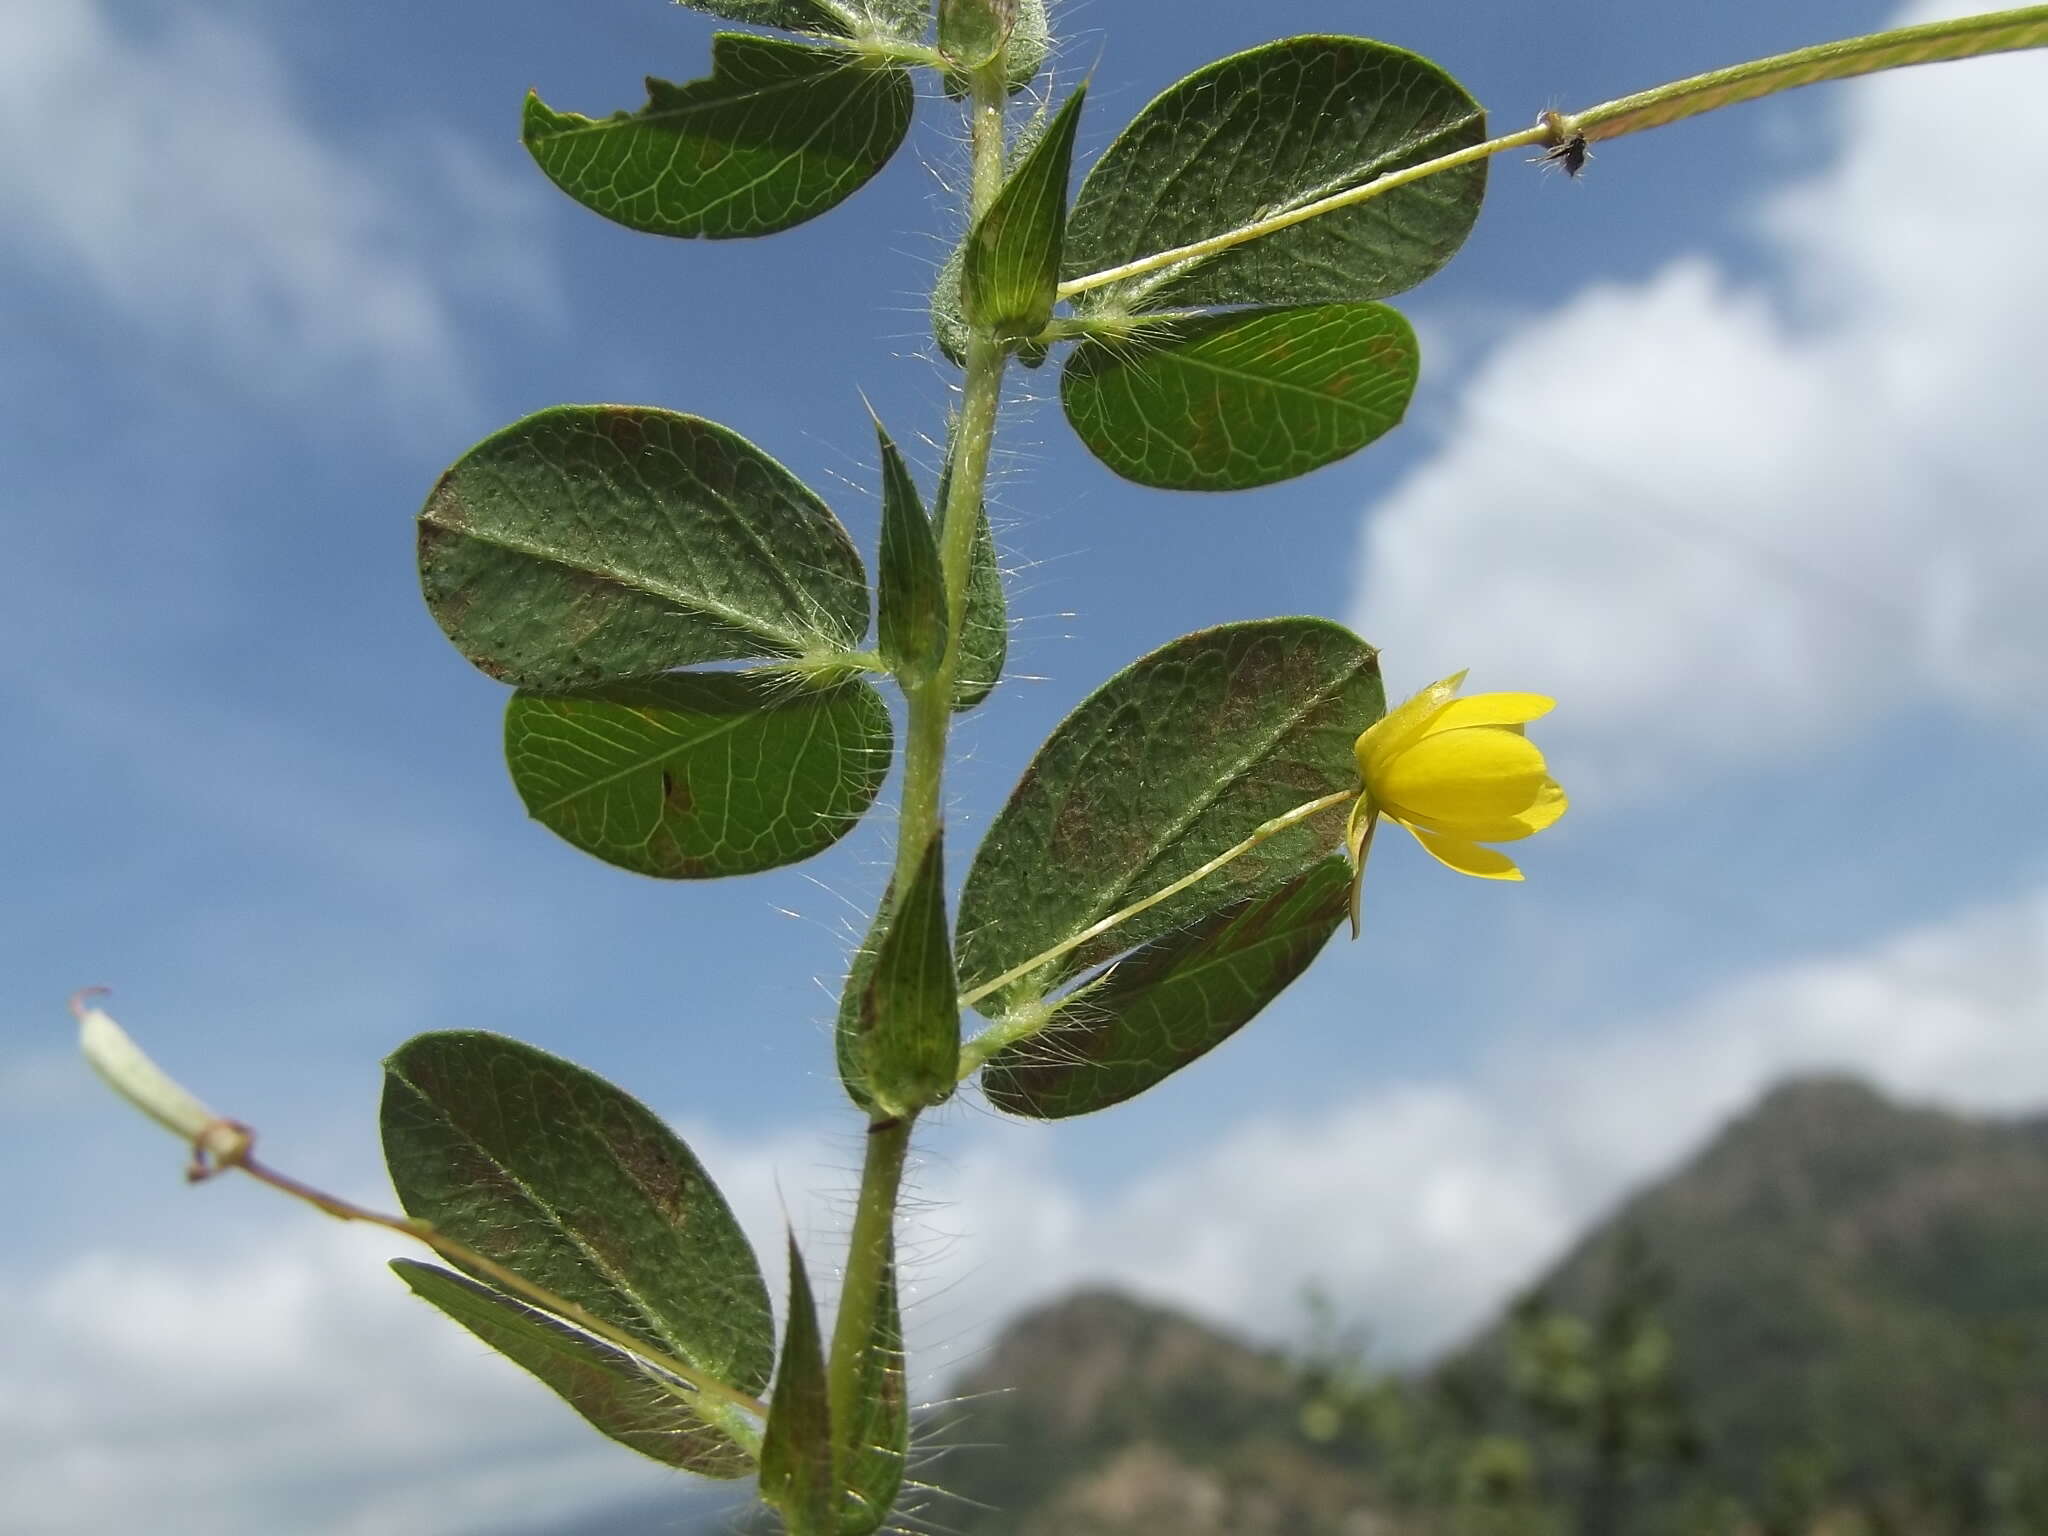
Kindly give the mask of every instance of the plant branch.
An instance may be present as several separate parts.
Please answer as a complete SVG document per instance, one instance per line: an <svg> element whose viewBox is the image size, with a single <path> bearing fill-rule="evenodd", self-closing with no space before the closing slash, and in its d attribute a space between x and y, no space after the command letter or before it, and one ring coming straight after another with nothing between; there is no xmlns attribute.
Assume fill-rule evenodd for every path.
<svg viewBox="0 0 2048 1536"><path fill-rule="evenodd" d="M1595 142L1674 122L1701 113L1811 84L1915 65L2048 46L2048 6L2033 6L1906 27L1813 46L1706 73L1606 102L1575 114L1560 114L1559 127L1563 141L1576 136Z"/></svg>
<svg viewBox="0 0 2048 1536"><path fill-rule="evenodd" d="M1061 283L1057 296L1063 299L1204 258L1319 217L1370 201L1407 185L1506 151L1536 145L1555 147L1578 137L1595 142L1666 124L1704 112L1810 84L1906 66L2048 46L2048 6L2035 6L1891 30L1814 46L1699 75L1603 103L1574 114L1545 112L1536 126L1384 174L1366 183L1196 242L1160 252Z"/></svg>

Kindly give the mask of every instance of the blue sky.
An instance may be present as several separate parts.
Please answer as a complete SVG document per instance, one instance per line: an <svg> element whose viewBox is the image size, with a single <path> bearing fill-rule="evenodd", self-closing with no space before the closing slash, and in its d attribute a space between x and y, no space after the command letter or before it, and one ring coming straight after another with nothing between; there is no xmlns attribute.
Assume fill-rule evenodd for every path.
<svg viewBox="0 0 2048 1536"><path fill-rule="evenodd" d="M952 376L929 358L922 297L955 223L942 191L962 155L943 101L925 100L911 149L838 213L775 240L703 245L629 235L562 201L526 163L515 130L523 90L592 114L638 103L639 75L700 73L711 24L656 0L431 7L53 0L0 12L9 159L0 169L0 440L12 556L0 570L9 894L0 952L0 1142L15 1173L0 1283L17 1339L0 1363L0 1477L35 1532L167 1529L462 1532L662 1483L401 1293L369 1241L241 1187L182 1188L176 1149L105 1096L71 1057L63 998L84 984L211 1102L258 1125L274 1162L375 1201L377 1058L420 1028L494 1027L594 1066L677 1119L769 1249L783 1209L823 1257L851 1183L856 1127L833 1078L827 1026L840 967L883 877L887 812L812 864L714 889L645 882L589 862L524 821L496 751L503 699L433 629L413 584L410 519L437 473L476 437L561 400L659 403L726 421L813 483L871 549L877 475L860 390L904 443L939 429ZM2037 281L2048 185L2048 59L1982 61L1803 93L1606 147L1577 184L1504 158L1467 251L1406 303L1424 340L1424 382L1406 426L1369 452L1289 486L1227 498L1171 496L1118 483L1070 438L1043 374L1018 378L995 493L1016 621L1010 680L963 728L951 823L964 848L1047 730L1110 671L1174 635L1223 619L1325 612L1383 647L1391 692L1472 664L1473 683L1556 694L1543 734L1574 813L1528 849L1523 887L1458 880L1398 841L1375 856L1368 927L1216 1056L1130 1106L1054 1129L1008 1124L968 1101L921 1136L912 1326L935 1384L1018 1305L1102 1277L1275 1337L1317 1279L1406 1359L1455 1339L1592 1217L1786 1070L1842 1066L1916 1098L2001 1112L2048 1106L2048 735L2048 530L2041 516L2048 315ZM1326 0L1237 5L1071 0L1060 85L1092 71L1084 156L1179 73L1274 34L1370 28L1440 60L1508 125L1744 57L1887 24L1890 7L1838 0L1749 8L1471 3L1383 13Z"/></svg>

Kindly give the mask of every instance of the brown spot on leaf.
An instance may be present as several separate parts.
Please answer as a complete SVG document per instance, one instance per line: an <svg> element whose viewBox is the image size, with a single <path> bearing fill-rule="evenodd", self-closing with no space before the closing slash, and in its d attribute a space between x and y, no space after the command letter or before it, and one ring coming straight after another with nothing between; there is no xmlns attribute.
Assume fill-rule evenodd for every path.
<svg viewBox="0 0 2048 1536"><path fill-rule="evenodd" d="M694 811L694 795L686 781L667 770L663 770L661 776L663 803L668 812L681 816L691 816Z"/></svg>

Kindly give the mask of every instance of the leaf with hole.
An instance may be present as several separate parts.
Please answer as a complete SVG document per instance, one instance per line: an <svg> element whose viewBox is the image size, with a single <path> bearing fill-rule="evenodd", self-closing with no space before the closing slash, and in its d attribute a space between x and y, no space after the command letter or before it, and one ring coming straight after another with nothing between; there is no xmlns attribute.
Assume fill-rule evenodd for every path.
<svg viewBox="0 0 2048 1536"><path fill-rule="evenodd" d="M518 692L507 707L505 753L515 786L531 816L581 850L624 869L661 878L698 879L755 873L812 857L842 838L871 806L886 775L891 755L891 727L886 705L872 687L856 678L820 686L771 673L686 673L573 693Z"/></svg>
<svg viewBox="0 0 2048 1536"><path fill-rule="evenodd" d="M1149 104L1101 156L1083 183L1069 216L1063 275L1070 280L1231 232L1484 140L1481 107L1449 76L1428 60L1386 43L1338 36L1304 36L1277 41L1218 61L1177 82ZM1086 291L1075 300L1082 313L1114 313L1171 307L1355 302L1388 297L1425 280L1456 252L1476 220L1485 185L1485 165L1478 162L1164 270Z"/></svg>
<svg viewBox="0 0 2048 1536"><path fill-rule="evenodd" d="M1048 1119L1089 1113L1129 1099L1197 1060L1232 1035L1289 986L1315 958L1348 911L1350 867L1339 853L1268 893L1248 897L1143 945L1063 1001L1042 1031L991 1056L980 1079L989 1103L1012 1114Z"/></svg>
<svg viewBox="0 0 2048 1536"><path fill-rule="evenodd" d="M1358 783L1353 740L1385 711L1376 651L1348 630L1321 619L1299 617L1230 624L1186 635L1130 665L1087 698L1052 732L991 826L968 873L958 908L956 956L964 991L971 991L1196 869L1276 816ZM1345 811L1343 806L1275 835L1215 874L975 1003L984 1014L999 1015L1036 1004L1062 982L1116 955L1306 873L1340 842Z"/></svg>
<svg viewBox="0 0 2048 1536"><path fill-rule="evenodd" d="M1111 343L1088 341L1073 351L1063 370L1061 396L1067 419L1092 453L1124 478L1163 489L1225 491L1274 484L1324 466L1364 447L1400 422L1415 387L1420 360L1413 332L1401 314L1383 305L1367 303L1237 311L1190 317Z"/></svg>
<svg viewBox="0 0 2048 1536"><path fill-rule="evenodd" d="M536 413L476 445L443 475L419 516L420 579L430 611L464 656L495 678L540 689L566 689L649 676L698 662L778 656L827 657L856 649L868 627L867 575L850 537L823 502L778 462L727 428L698 417L645 407L565 406Z"/></svg>
<svg viewBox="0 0 2048 1536"><path fill-rule="evenodd" d="M636 113L620 112L603 119L556 111L530 92L524 114L523 141L539 166L560 189L592 211L635 230L678 237L735 238L770 234L807 221L837 205L872 178L900 147L910 123L915 95L908 71L852 51L748 34L720 33L713 39L713 73L681 86L649 76L647 104Z"/></svg>
<svg viewBox="0 0 2048 1536"><path fill-rule="evenodd" d="M390 1266L414 1292L544 1383L600 1432L659 1463L715 1478L738 1478L754 1470L754 1459L731 1438L707 1425L698 1413L698 1393L611 1345L496 1290L436 1266L400 1259Z"/></svg>
<svg viewBox="0 0 2048 1536"><path fill-rule="evenodd" d="M386 1061L380 1118L385 1159L406 1213L652 1348L741 1393L758 1397L768 1384L774 1351L773 1319L754 1253L723 1197L686 1146L648 1108L593 1073L530 1046L481 1031L451 1031L416 1035Z"/></svg>
<svg viewBox="0 0 2048 1536"><path fill-rule="evenodd" d="M781 1354L761 1450L759 1484L762 1500L783 1514L788 1530L810 1534L831 1531L837 1498L827 1375L816 1309L804 1261L792 1235L788 1238L789 1300Z"/></svg>

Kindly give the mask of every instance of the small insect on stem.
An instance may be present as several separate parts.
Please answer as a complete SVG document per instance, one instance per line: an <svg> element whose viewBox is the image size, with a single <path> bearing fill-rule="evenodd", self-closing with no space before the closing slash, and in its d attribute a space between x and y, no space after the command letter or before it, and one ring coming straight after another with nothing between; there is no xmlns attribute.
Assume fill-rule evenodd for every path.
<svg viewBox="0 0 2048 1536"><path fill-rule="evenodd" d="M1566 136L1562 117L1553 109L1539 114L1538 124L1552 131L1553 141L1529 162L1546 168L1561 168L1569 177L1577 179L1591 155L1584 135L1576 133Z"/></svg>

